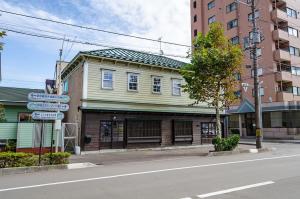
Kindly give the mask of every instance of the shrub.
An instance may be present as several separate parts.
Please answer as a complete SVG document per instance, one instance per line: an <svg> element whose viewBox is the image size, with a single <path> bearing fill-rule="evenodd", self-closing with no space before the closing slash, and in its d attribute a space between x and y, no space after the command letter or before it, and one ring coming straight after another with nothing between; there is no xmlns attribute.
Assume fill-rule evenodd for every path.
<svg viewBox="0 0 300 199"><path fill-rule="evenodd" d="M7 152L3 152L1 153L0 154L0 168L15 167L34 166L37 164L37 159L33 154L27 153L23 153Z"/></svg>
<svg viewBox="0 0 300 199"><path fill-rule="evenodd" d="M227 138L222 138L218 136L212 140L213 146L214 144L215 151L230 151L234 150L237 146L239 142L240 138L238 135L233 135Z"/></svg>
<svg viewBox="0 0 300 199"><path fill-rule="evenodd" d="M10 152L8 151L15 152L16 150L16 140L8 140L5 146L5 151Z"/></svg>
<svg viewBox="0 0 300 199"><path fill-rule="evenodd" d="M69 158L71 154L66 152L60 152L56 153L47 153L43 155L43 161L45 165L46 165L55 164L53 165L62 164L68 164L69 162Z"/></svg>

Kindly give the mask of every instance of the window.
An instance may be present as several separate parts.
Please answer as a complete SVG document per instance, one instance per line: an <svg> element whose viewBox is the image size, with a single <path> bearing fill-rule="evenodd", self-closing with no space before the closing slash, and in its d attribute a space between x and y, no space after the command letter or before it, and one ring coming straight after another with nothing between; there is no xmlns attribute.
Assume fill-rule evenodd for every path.
<svg viewBox="0 0 300 199"><path fill-rule="evenodd" d="M197 15L194 15L194 23L197 22Z"/></svg>
<svg viewBox="0 0 300 199"><path fill-rule="evenodd" d="M161 140L161 121L157 120L128 120L127 123L127 129L128 143L140 143L144 142L151 143L160 142Z"/></svg>
<svg viewBox="0 0 300 199"><path fill-rule="evenodd" d="M300 49L292 46L289 47L290 54L296 56L300 56Z"/></svg>
<svg viewBox="0 0 300 199"><path fill-rule="evenodd" d="M196 37L198 33L196 28L194 31L194 37Z"/></svg>
<svg viewBox="0 0 300 199"><path fill-rule="evenodd" d="M228 30L234 28L238 26L238 20L236 19L233 20L227 23L227 28Z"/></svg>
<svg viewBox="0 0 300 199"><path fill-rule="evenodd" d="M66 94L68 93L68 86L69 88L68 83L70 81L67 80L66 79L63 83L63 93Z"/></svg>
<svg viewBox="0 0 300 199"><path fill-rule="evenodd" d="M259 92L260 96L264 96L265 92L264 94L264 88L260 87L262 88L259 88ZM252 89L252 95L254 98L255 94L254 89Z"/></svg>
<svg viewBox="0 0 300 199"><path fill-rule="evenodd" d="M208 24L210 24L216 21L216 19L215 15L209 18L208 19Z"/></svg>
<svg viewBox="0 0 300 199"><path fill-rule="evenodd" d="M237 90L239 91L235 91L234 94L236 97L236 98L240 98L241 96L241 90Z"/></svg>
<svg viewBox="0 0 300 199"><path fill-rule="evenodd" d="M298 67L292 66L292 74L295 75L300 76L300 67Z"/></svg>
<svg viewBox="0 0 300 199"><path fill-rule="evenodd" d="M290 8L286 8L287 15L290 17L297 18L297 11Z"/></svg>
<svg viewBox="0 0 300 199"><path fill-rule="evenodd" d="M230 42L234 45L240 44L239 43L239 36L237 36L232 38L231 37Z"/></svg>
<svg viewBox="0 0 300 199"><path fill-rule="evenodd" d="M216 123L212 123L206 122L208 123L201 123L201 131L202 137L212 137L216 136Z"/></svg>
<svg viewBox="0 0 300 199"><path fill-rule="evenodd" d="M193 132L193 122L191 121L173 121L174 139L175 142L192 142Z"/></svg>
<svg viewBox="0 0 300 199"><path fill-rule="evenodd" d="M252 21L253 19L252 13L248 14L248 21ZM259 12L260 11L256 10L254 16L255 14L255 19L259 18Z"/></svg>
<svg viewBox="0 0 300 199"><path fill-rule="evenodd" d="M172 94L176 96L180 96L181 94L181 80L179 79L173 79L172 82Z"/></svg>
<svg viewBox="0 0 300 199"><path fill-rule="evenodd" d="M197 7L197 3L196 0L194 0L193 4L193 8L196 8Z"/></svg>
<svg viewBox="0 0 300 199"><path fill-rule="evenodd" d="M208 10L209 10L215 7L215 1L212 1L208 3Z"/></svg>
<svg viewBox="0 0 300 199"><path fill-rule="evenodd" d="M31 115L31 113L19 113L18 117L18 121L21 122L32 122L33 121Z"/></svg>
<svg viewBox="0 0 300 199"><path fill-rule="evenodd" d="M111 70L102 70L102 89L113 89L113 71Z"/></svg>
<svg viewBox="0 0 300 199"><path fill-rule="evenodd" d="M226 12L228 13L233 11L237 9L237 3L235 2L232 3L226 6Z"/></svg>
<svg viewBox="0 0 300 199"><path fill-rule="evenodd" d="M134 73L128 73L128 91L138 91L138 76L139 78L138 74Z"/></svg>
<svg viewBox="0 0 300 199"><path fill-rule="evenodd" d="M161 93L161 77L152 77L152 92L155 93Z"/></svg>
<svg viewBox="0 0 300 199"><path fill-rule="evenodd" d="M237 81L241 80L241 74L240 73L236 73L235 76L236 80L239 80Z"/></svg>
<svg viewBox="0 0 300 199"><path fill-rule="evenodd" d="M298 37L298 30L291 27L288 27L288 31L289 35L293 36Z"/></svg>
<svg viewBox="0 0 300 199"><path fill-rule="evenodd" d="M263 74L263 68L258 68L257 71L258 76L262 76ZM251 72L251 77L254 77L254 69L252 69Z"/></svg>

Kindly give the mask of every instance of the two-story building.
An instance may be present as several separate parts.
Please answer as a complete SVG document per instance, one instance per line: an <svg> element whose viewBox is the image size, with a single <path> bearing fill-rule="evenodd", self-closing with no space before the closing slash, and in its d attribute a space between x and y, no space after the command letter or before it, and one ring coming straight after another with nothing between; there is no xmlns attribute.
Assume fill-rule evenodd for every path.
<svg viewBox="0 0 300 199"><path fill-rule="evenodd" d="M69 111L66 115L66 122L73 123L78 123L80 135L79 136L82 150L97 150L111 148L124 148L158 146L164 146L176 144L201 144L201 133L205 137L212 137L215 133L215 110L204 104L191 105L195 102L189 98L188 94L183 92L181 85L185 82L179 72L180 68L185 65L185 63L166 57L125 49L115 48L84 52L79 52L64 69L62 75L64 92L68 94L71 98Z"/></svg>

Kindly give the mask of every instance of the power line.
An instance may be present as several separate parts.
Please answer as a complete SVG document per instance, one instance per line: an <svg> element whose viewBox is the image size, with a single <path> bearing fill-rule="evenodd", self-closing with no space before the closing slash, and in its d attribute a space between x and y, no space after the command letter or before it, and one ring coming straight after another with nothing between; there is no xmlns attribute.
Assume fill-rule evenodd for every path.
<svg viewBox="0 0 300 199"><path fill-rule="evenodd" d="M112 34L120 36L128 37L137 39L144 40L161 43L178 46L185 47L191 47L190 45L182 44L171 42L158 40L149 38L132 35L121 33L110 31L102 29L85 26L81 25L73 24L55 20L44 18L29 15L13 12L0 9L0 12L23 17L40 20L50 22L68 26L84 29L96 31L105 33Z"/></svg>
<svg viewBox="0 0 300 199"><path fill-rule="evenodd" d="M3 27L0 27L0 29L1 29L8 32L13 32L13 33L25 35L35 37L47 39L51 39L53 40L69 42L74 43L85 45L96 46L104 48L119 48L121 47L109 45L92 42L86 41L77 40L73 39L58 37L50 35L33 33L31 32L25 32L20 30L16 30ZM164 54L164 56L171 57L182 58L186 59L187 57L182 55L166 54ZM152 52L142 51L142 52L151 54L156 55L160 55L162 54ZM133 48L132 50L134 50Z"/></svg>

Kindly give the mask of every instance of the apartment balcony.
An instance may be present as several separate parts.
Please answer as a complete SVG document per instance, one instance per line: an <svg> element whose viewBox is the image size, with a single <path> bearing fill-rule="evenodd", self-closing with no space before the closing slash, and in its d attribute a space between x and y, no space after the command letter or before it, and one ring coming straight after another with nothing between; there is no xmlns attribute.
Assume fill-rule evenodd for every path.
<svg viewBox="0 0 300 199"><path fill-rule="evenodd" d="M274 51L274 59L279 62L286 61L290 62L291 60L291 56L289 52L285 50L279 49L278 49Z"/></svg>
<svg viewBox="0 0 300 199"><path fill-rule="evenodd" d="M288 21L288 17L286 12L279 9L276 9L272 11L271 16L273 21L276 22L286 22Z"/></svg>
<svg viewBox="0 0 300 199"><path fill-rule="evenodd" d="M279 71L278 73L277 71L275 78L276 76L276 81L279 82L292 82L292 73L288 71Z"/></svg>
<svg viewBox="0 0 300 199"><path fill-rule="evenodd" d="M278 30L274 30L272 34L273 36L273 40L277 41L288 42L289 40L289 36L288 32L285 31L280 29L276 29Z"/></svg>
<svg viewBox="0 0 300 199"><path fill-rule="evenodd" d="M296 96L292 94L294 93L288 92L282 91L284 92L278 92L277 95L277 101L279 102L283 102L296 101L300 101L300 96Z"/></svg>

